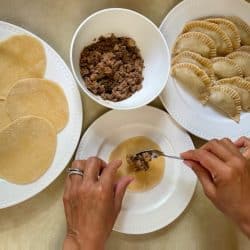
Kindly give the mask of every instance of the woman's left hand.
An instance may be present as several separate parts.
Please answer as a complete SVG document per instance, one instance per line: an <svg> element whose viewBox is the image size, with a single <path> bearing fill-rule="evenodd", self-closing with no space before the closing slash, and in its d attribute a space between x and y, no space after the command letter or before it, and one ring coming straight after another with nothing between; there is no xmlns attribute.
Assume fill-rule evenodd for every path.
<svg viewBox="0 0 250 250"><path fill-rule="evenodd" d="M79 175L72 175L67 177L64 196L63 200L64 204L67 223L67 233L64 245L64 250L80 250L84 249L91 250L103 250L105 243L111 232L116 219L120 211L124 195L127 187L132 180L132 177L123 177L117 183L115 178L117 170L121 164L121 161L114 161L108 164L95 157L91 157L86 160L80 161L76 161L72 164L72 168L77 168L83 171L84 173L83 177Z"/></svg>

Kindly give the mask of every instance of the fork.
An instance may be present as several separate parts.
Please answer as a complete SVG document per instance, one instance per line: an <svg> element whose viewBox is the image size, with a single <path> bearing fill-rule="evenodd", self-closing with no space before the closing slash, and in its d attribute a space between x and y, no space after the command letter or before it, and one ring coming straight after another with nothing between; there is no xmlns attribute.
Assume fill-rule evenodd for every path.
<svg viewBox="0 0 250 250"><path fill-rule="evenodd" d="M148 153L150 154L151 158L157 158L161 156L170 158L179 160L183 160L184 159L179 156L175 156L166 154L159 150L149 149L150 150L146 150L136 153L134 156L136 157L140 155L143 157L143 153Z"/></svg>

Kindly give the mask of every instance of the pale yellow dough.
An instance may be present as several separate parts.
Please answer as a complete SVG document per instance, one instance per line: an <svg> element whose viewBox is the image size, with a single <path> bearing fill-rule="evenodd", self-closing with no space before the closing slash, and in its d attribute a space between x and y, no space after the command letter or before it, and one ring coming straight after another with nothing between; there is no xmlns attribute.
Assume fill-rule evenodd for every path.
<svg viewBox="0 0 250 250"><path fill-rule="evenodd" d="M0 100L0 131L5 127L11 123L11 121L7 113L5 104L7 103L3 100Z"/></svg>
<svg viewBox="0 0 250 250"><path fill-rule="evenodd" d="M0 177L10 182L17 184L27 184L35 181L45 173L50 166L53 160L57 144L56 131L50 122L42 118L31 116L27 116L16 120L0 132Z"/></svg>
<svg viewBox="0 0 250 250"><path fill-rule="evenodd" d="M18 36L13 36L6 40L0 43L0 76L0 99L6 97L10 89L16 81L22 79L32 77L43 77L45 72L46 64L46 57L44 49L41 43L37 39L30 36L24 35L16 35Z"/></svg>
<svg viewBox="0 0 250 250"><path fill-rule="evenodd" d="M109 159L111 161L117 159L122 159L122 166L118 170L117 178L128 175L134 177L134 181L129 185L128 189L131 191L135 191L140 192L148 190L152 188L158 184L162 179L164 172L164 158L160 157L149 162L149 169L146 171L139 171L135 172L133 167L129 166L126 159L127 154L135 154L141 151L148 149L156 149L160 150L159 146L149 138L143 136L133 137L128 139L124 141L115 148L111 153Z"/></svg>
<svg viewBox="0 0 250 250"><path fill-rule="evenodd" d="M17 82L10 91L6 101L6 105L7 111L11 119L13 120L26 115L33 115L37 116L42 117L50 121L55 127L58 132L63 129L67 123L68 119L68 106L66 98L62 89L58 85L51 81L45 79L31 78L29 79L24 79Z"/></svg>

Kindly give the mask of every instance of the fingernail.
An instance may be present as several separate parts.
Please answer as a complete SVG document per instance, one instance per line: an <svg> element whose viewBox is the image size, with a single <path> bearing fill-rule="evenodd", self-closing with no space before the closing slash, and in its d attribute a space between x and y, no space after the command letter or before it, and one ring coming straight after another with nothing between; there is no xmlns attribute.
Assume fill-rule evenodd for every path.
<svg viewBox="0 0 250 250"><path fill-rule="evenodd" d="M188 161L184 160L183 163L189 167L192 168L192 164Z"/></svg>

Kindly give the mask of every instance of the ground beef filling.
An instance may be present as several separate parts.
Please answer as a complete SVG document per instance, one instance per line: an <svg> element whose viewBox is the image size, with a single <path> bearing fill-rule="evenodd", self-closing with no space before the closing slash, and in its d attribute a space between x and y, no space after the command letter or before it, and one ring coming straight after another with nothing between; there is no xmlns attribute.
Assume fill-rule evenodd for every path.
<svg viewBox="0 0 250 250"><path fill-rule="evenodd" d="M142 88L142 84L143 78L142 73L144 66L144 62L136 45L133 39L126 37L115 37L113 34L109 37L105 37L101 36L96 42L84 48L80 57L80 73L88 89L96 95L100 95L103 99L113 101L115 102L123 100L129 97L134 93Z"/></svg>

